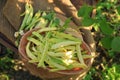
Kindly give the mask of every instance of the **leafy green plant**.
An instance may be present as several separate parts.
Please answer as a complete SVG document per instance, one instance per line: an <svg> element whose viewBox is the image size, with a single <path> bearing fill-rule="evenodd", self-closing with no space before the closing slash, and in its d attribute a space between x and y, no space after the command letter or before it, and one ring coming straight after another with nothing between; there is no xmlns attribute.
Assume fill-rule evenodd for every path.
<svg viewBox="0 0 120 80"><path fill-rule="evenodd" d="M93 74L94 76L96 72L95 68L91 68L90 70L86 75L83 80L93 80Z"/></svg>
<svg viewBox="0 0 120 80"><path fill-rule="evenodd" d="M11 68L12 66L12 59L6 56L7 57L0 58L0 70L7 70Z"/></svg>
<svg viewBox="0 0 120 80"><path fill-rule="evenodd" d="M14 64L13 61L13 55L14 53L9 49L5 48L4 50L5 50L4 52L4 56L1 56L0 59L0 70L1 72L5 70L8 70L12 68Z"/></svg>
<svg viewBox="0 0 120 80"><path fill-rule="evenodd" d="M103 76L102 74L103 78L103 79L108 80L120 80L120 68L119 70L120 66L120 65L116 64L114 64L110 67L106 67L105 71L103 71Z"/></svg>
<svg viewBox="0 0 120 80"><path fill-rule="evenodd" d="M9 49L0 44L0 45L2 48L1 47L1 52L2 56L0 56L0 80L9 80L10 76L8 73L13 67L14 65L14 61L13 57L14 53Z"/></svg>
<svg viewBox="0 0 120 80"><path fill-rule="evenodd" d="M120 52L120 30L119 32L120 28L120 5L118 3L119 0L101 0L97 5L93 7L94 6L90 6L86 5L82 6L78 12L78 16L81 17L82 17L82 26L93 26L93 28L97 33L98 31L100 35L99 38L100 38L99 45L100 45L108 52L110 56L114 56L116 52Z"/></svg>

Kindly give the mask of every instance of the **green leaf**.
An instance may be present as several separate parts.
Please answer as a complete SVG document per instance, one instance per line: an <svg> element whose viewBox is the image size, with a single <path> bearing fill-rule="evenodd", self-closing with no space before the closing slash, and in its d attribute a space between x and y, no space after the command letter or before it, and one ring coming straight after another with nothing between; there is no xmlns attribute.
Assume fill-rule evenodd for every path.
<svg viewBox="0 0 120 80"><path fill-rule="evenodd" d="M83 80L91 80L92 79L92 75L91 74L87 74Z"/></svg>
<svg viewBox="0 0 120 80"><path fill-rule="evenodd" d="M101 42L104 48L108 49L112 48L111 47L112 38L111 37L107 37L107 36L103 38L102 37Z"/></svg>
<svg viewBox="0 0 120 80"><path fill-rule="evenodd" d="M111 50L108 50L108 52L109 56L113 58L114 56L115 58L115 52Z"/></svg>
<svg viewBox="0 0 120 80"><path fill-rule="evenodd" d="M53 12L52 12L48 13L48 14L44 16L44 18L50 21L53 20L53 19L55 15L55 13Z"/></svg>
<svg viewBox="0 0 120 80"><path fill-rule="evenodd" d="M120 15L120 6L117 6L116 8L119 15Z"/></svg>
<svg viewBox="0 0 120 80"><path fill-rule="evenodd" d="M90 18L83 18L82 23L83 26L90 26L94 23L94 19Z"/></svg>
<svg viewBox="0 0 120 80"><path fill-rule="evenodd" d="M71 21L71 17L69 18L67 18L64 23L63 26L65 30L68 26L69 28L69 24Z"/></svg>
<svg viewBox="0 0 120 80"><path fill-rule="evenodd" d="M109 35L113 34L113 30L108 24L105 20L101 20L100 22L100 26L99 26L103 34Z"/></svg>
<svg viewBox="0 0 120 80"><path fill-rule="evenodd" d="M95 30L96 31L100 30L99 29L99 23L95 22L93 26L93 27Z"/></svg>
<svg viewBox="0 0 120 80"><path fill-rule="evenodd" d="M55 27L60 25L60 20L57 18L56 17L53 21L52 26L54 26Z"/></svg>
<svg viewBox="0 0 120 80"><path fill-rule="evenodd" d="M120 37L115 37L112 41L111 46L113 51L120 52Z"/></svg>
<svg viewBox="0 0 120 80"><path fill-rule="evenodd" d="M78 11L78 16L81 17L90 17L90 15L93 9L93 7L88 5L83 5Z"/></svg>

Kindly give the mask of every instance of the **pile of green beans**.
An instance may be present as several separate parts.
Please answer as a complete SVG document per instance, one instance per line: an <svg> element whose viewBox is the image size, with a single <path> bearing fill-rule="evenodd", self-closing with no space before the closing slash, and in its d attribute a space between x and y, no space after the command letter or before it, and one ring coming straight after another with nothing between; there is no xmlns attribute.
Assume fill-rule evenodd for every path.
<svg viewBox="0 0 120 80"><path fill-rule="evenodd" d="M82 68L84 69L88 67L85 63L84 60L84 59L88 58L92 58L94 56L92 56L86 51L82 48L80 46L82 43L81 39L76 37L71 34L68 34L62 31L59 28L53 27L46 28L43 28L36 31L33 31L31 36L27 37L28 41L26 48L26 52L28 56L30 59L29 63L36 63L38 67L46 68L47 67L51 68L50 71L51 71L68 70L78 68Z"/></svg>
<svg viewBox="0 0 120 80"><path fill-rule="evenodd" d="M62 26L60 23L60 19L59 19L55 17L55 13L53 11L51 12L39 11L35 13L34 14L33 8L31 4L26 3L25 10L25 15L23 12L24 17L23 21L19 30L19 35L22 30L23 32L31 30L35 28L39 28L39 30L35 31L33 31L31 36L27 37L28 42L26 46L26 53L29 58L30 58L29 62L37 64L38 67L46 68L50 68L50 71L54 71L53 72L61 70L69 70L77 68L81 68L84 69L88 67L85 63L84 59L90 58L94 57L89 54L88 53L87 55L88 51L86 51L82 48L81 47L82 41L80 38L76 37L71 34L65 33L65 30L68 29L69 26L68 25L70 21L70 18L68 18Z"/></svg>
<svg viewBox="0 0 120 80"><path fill-rule="evenodd" d="M60 24L60 23L59 19L55 17L55 12L51 11L47 12L48 11L42 11L40 10L35 13L34 14L34 10L31 4L30 3L26 3L25 8L25 12L20 15L20 16L24 16L23 19L22 23L18 31L17 32L16 31L14 35L16 39L16 46L20 45L19 44L20 39L23 34L27 31L32 30L34 28L43 28L49 25L50 26L54 27L55 26L59 26ZM64 23L63 25L65 25ZM68 20L69 22L69 19Z"/></svg>

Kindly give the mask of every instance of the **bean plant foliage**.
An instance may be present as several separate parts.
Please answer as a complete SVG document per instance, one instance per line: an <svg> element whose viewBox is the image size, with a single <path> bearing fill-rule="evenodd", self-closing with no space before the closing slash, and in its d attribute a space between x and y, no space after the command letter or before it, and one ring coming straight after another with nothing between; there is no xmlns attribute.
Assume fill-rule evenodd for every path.
<svg viewBox="0 0 120 80"><path fill-rule="evenodd" d="M103 74L103 78L106 80L120 80L120 70L119 69L120 65L113 64L110 68L106 67L106 69Z"/></svg>
<svg viewBox="0 0 120 80"><path fill-rule="evenodd" d="M94 27L95 31L100 31L101 35L102 35L101 38L100 42L102 46L108 50L108 51L119 52L120 52L120 30L119 32L120 28L120 5L118 4L118 0L107 0L103 1L100 1L96 6L92 6L86 5L82 6L78 12L78 16L81 17L82 17L82 25L85 26L90 26L92 25ZM93 12L94 16L91 15Z"/></svg>
<svg viewBox="0 0 120 80"><path fill-rule="evenodd" d="M100 54L99 58L101 58L101 62L100 63L96 65L96 63L92 65L94 65L94 66L88 73L84 79L85 80L120 80L119 64L120 60L116 57L119 55L120 55L120 1L118 0L100 0L96 5L92 6L85 4L82 6L81 7L78 12L78 17L81 17L82 19L82 26L89 27L93 26L91 31L94 33L95 37L97 50ZM101 57L102 54L102 59Z"/></svg>

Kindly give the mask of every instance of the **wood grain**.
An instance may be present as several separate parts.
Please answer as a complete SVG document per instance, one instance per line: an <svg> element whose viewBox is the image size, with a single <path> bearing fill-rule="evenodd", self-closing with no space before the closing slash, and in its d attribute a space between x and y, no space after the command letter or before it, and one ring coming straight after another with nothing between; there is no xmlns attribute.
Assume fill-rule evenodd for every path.
<svg viewBox="0 0 120 80"><path fill-rule="evenodd" d="M14 33L15 31L12 26L7 20L2 13L3 8L4 4L5 6L6 0L2 0L1 2L0 0L0 34L5 35L1 37L0 36L1 40L3 37L7 39L8 39L8 41L12 42L10 43L14 45L15 38L14 37ZM2 43L2 42L1 41L1 43ZM6 43L7 43L7 42L6 41Z"/></svg>

